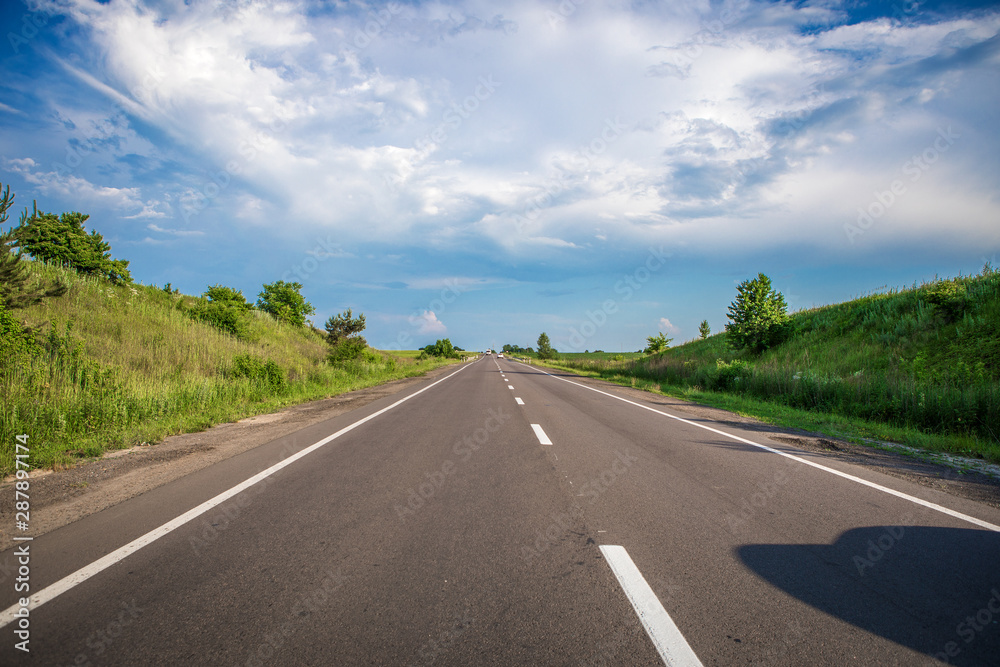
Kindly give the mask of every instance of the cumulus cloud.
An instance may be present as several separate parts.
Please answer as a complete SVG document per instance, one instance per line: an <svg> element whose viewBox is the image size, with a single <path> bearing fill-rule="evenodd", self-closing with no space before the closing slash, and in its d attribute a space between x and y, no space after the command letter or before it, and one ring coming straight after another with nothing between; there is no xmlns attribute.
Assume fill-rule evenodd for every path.
<svg viewBox="0 0 1000 667"><path fill-rule="evenodd" d="M990 174L999 172L996 133L984 133L980 115L996 101L1000 13L910 17L859 16L846 4L799 5L763 2L677 3L626 8L595 3L577 4L565 15L526 1L505 6L502 14L485 1L374 6L296 2L219 5L212 3L105 3L79 0L51 4L83 28L81 57L59 59L80 81L182 146L173 214L190 222L208 205L234 212L233 224L265 226L280 212L301 226L338 230L345 242L373 236L426 247L460 249L486 240L512 254L580 254L599 243L613 246L665 241L703 254L789 244L854 253L841 228L941 124L953 123L963 138L898 206L882 227L902 232L910 220L924 233L974 248L1000 215ZM136 186L90 190L74 175L61 182L35 175L39 187L132 203L149 217L162 214ZM891 236L870 233L865 242L890 250L896 245ZM948 200L948 228L931 224L944 212L925 203ZM92 51L96 67L74 64ZM949 196L960 183L962 197Z"/></svg>
<svg viewBox="0 0 1000 667"><path fill-rule="evenodd" d="M680 333L680 329L676 326L670 322L669 318L659 318L659 325L660 331L669 334L673 334L675 335Z"/></svg>
<svg viewBox="0 0 1000 667"><path fill-rule="evenodd" d="M425 309L419 316L414 316L410 317L410 323L417 327L417 334L442 334L447 332L447 327L439 320L434 312Z"/></svg>

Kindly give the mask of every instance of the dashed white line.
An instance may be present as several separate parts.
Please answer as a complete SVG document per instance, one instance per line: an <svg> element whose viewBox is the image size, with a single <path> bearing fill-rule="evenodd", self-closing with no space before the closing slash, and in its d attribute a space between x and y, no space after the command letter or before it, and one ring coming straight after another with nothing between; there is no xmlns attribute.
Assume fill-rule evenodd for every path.
<svg viewBox="0 0 1000 667"><path fill-rule="evenodd" d="M648 635L665 664L671 667L701 667L702 664L628 554L624 547L615 545L600 545L600 549L637 614Z"/></svg>
<svg viewBox="0 0 1000 667"><path fill-rule="evenodd" d="M543 445L552 445L552 442L539 424L531 424L531 428L534 430L535 434L539 441Z"/></svg>
<svg viewBox="0 0 1000 667"><path fill-rule="evenodd" d="M509 385L508 383L508 388L512 390L514 389L513 385Z"/></svg>
<svg viewBox="0 0 1000 667"><path fill-rule="evenodd" d="M519 397L515 397L515 400L518 405L524 405L524 401Z"/></svg>

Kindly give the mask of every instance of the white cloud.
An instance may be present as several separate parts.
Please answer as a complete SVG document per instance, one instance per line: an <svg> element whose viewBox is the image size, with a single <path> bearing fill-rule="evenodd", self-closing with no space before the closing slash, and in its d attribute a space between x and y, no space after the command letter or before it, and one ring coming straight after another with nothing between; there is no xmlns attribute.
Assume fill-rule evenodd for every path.
<svg viewBox="0 0 1000 667"><path fill-rule="evenodd" d="M33 184L39 192L50 197L58 197L82 205L108 206L121 212L140 210L136 213L126 217L163 217L163 213L156 211L154 207L161 203L156 201L143 201L139 188L118 188L96 185L81 177L70 174L61 175L57 172L36 170L37 163L30 158L4 159L3 163L6 170L20 174L29 183Z"/></svg>
<svg viewBox="0 0 1000 667"><path fill-rule="evenodd" d="M680 333L680 329L676 326L670 322L669 318L659 318L659 330L665 333L675 335Z"/></svg>
<svg viewBox="0 0 1000 667"><path fill-rule="evenodd" d="M488 239L512 253L577 253L595 244L670 242L704 253L792 243L826 249L842 222L885 176L877 164L857 157L894 156L886 170L923 148L921 135L952 116L960 118L996 102L997 86L955 75L967 69L995 67L997 56L975 51L1000 30L1000 13L908 24L880 19L806 32L801 26L836 25L846 14L835 5L814 7L777 3L734 3L732 20L708 3L675 3L631 9L588 2L553 22L551 9L524 1L504 6L502 20L493 4L474 0L449 4L404 5L380 16L378 30L365 38L368 10L293 2L236 5L161 3L154 7L76 0L67 10L89 33L102 68L61 61L79 80L173 137L184 149L183 163L197 165L181 182L228 172L227 185L215 204L237 224L270 226L278 215L299 225L337 231L344 240L375 238L434 247L461 247ZM940 237L976 248L977 238L1000 214L988 177L965 186L968 204L949 199L965 227L957 240L940 224ZM84 181L64 189L131 204L136 216L161 216L162 208L149 208L135 188L87 188ZM980 147L997 142L991 136L954 149L947 157L956 175L982 173ZM178 204L187 213L198 200L192 190ZM962 131L989 133L970 119ZM939 207L924 210L923 217L945 215Z"/></svg>
<svg viewBox="0 0 1000 667"><path fill-rule="evenodd" d="M199 230L181 230L164 228L152 223L147 225L147 229L159 233L177 236L200 236L204 235L204 232Z"/></svg>
<svg viewBox="0 0 1000 667"><path fill-rule="evenodd" d="M425 309L421 315L417 316L413 316L409 318L410 323L418 328L417 334L441 334L446 333L447 327L439 320L434 312Z"/></svg>

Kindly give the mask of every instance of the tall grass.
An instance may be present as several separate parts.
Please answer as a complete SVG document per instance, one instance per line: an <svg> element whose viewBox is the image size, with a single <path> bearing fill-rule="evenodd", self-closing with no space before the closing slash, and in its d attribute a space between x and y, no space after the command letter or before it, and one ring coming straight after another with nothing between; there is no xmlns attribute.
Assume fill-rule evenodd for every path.
<svg viewBox="0 0 1000 667"><path fill-rule="evenodd" d="M183 303L191 299L146 286L113 286L100 279L81 276L70 270L32 262L31 269L35 280L59 278L70 287L65 295L15 313L29 325L38 327L45 353L0 360L0 474L13 471L15 435L28 434L32 466L65 466L82 457L98 455L106 449L128 446L305 401L423 373L443 362L403 359L378 352L359 360L333 365L326 361L327 346L320 332L279 323L266 314L253 313L251 342L241 341L209 325L192 320L183 310Z"/></svg>
<svg viewBox="0 0 1000 667"><path fill-rule="evenodd" d="M790 341L755 358L734 353L729 347L724 333L684 344L660 354L631 360L565 359L559 365L613 379L636 378L668 386L733 393L807 410L870 420L933 434L969 436L977 454L1000 460L1000 273L987 268L980 276L958 278L863 297L852 301L793 314L795 333ZM952 300L942 306L941 293Z"/></svg>

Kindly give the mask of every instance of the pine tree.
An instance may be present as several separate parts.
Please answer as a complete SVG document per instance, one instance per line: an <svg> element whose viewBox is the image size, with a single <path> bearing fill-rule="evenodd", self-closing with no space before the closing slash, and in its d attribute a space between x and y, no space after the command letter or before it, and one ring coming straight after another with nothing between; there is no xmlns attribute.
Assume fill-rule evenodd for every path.
<svg viewBox="0 0 1000 667"><path fill-rule="evenodd" d="M701 339L706 339L711 333L711 329L707 319L703 320L699 326L699 332Z"/></svg>
<svg viewBox="0 0 1000 667"><path fill-rule="evenodd" d="M46 285L37 285L29 286L29 272L20 251L15 252L14 247L19 243L13 229L0 234L0 306L9 311L34 305L45 298L60 296L68 289L59 281ZM12 206L14 198L8 186L0 196L0 226L8 220L8 210Z"/></svg>
<svg viewBox="0 0 1000 667"><path fill-rule="evenodd" d="M87 233L83 226L90 216L77 212L66 212L58 216L52 213L39 212L37 204L33 204L32 215L28 215L27 208L22 214L18 227L12 230L21 249L37 259L76 269L80 273L105 277L116 284L131 283L127 260L113 260L110 255L111 247L96 230Z"/></svg>
<svg viewBox="0 0 1000 667"><path fill-rule="evenodd" d="M730 322L726 324L726 331L729 344L736 350L747 350L754 354L758 354L781 343L789 334L789 318L786 311L787 307L783 295L772 289L770 278L760 272L756 279L743 281L737 288L737 297L728 310Z"/></svg>
<svg viewBox="0 0 1000 667"><path fill-rule="evenodd" d="M330 317L325 324L329 343L335 344L342 339L355 335L363 331L366 326L364 314L359 314L358 318L353 317L352 309L348 308L345 312Z"/></svg>

